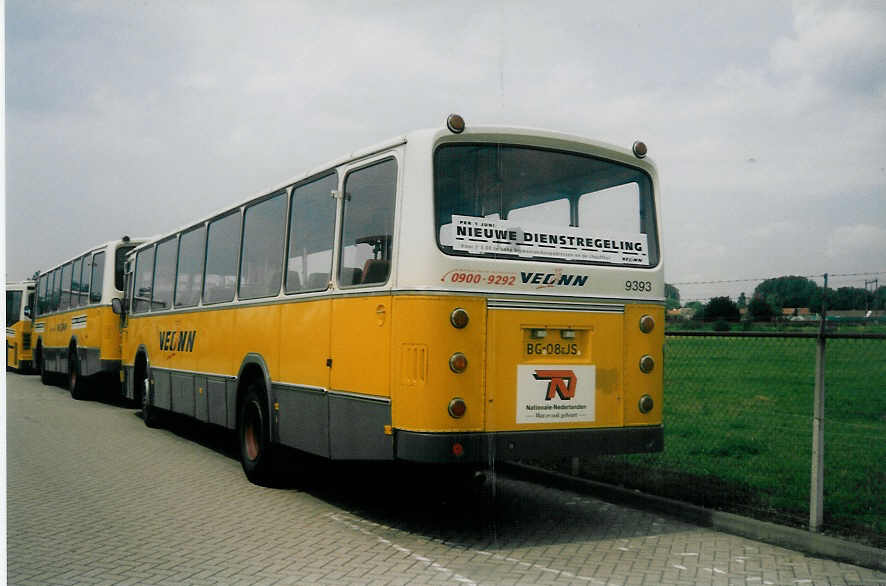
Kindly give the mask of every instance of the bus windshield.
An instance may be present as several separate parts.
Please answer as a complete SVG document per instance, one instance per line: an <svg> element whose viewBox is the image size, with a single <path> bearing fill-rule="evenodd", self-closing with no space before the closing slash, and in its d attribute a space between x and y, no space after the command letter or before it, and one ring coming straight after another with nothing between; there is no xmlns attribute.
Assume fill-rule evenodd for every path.
<svg viewBox="0 0 886 586"><path fill-rule="evenodd" d="M19 290L8 290L6 293L6 326L8 327L13 325L20 320L20 311L23 292Z"/></svg>
<svg viewBox="0 0 886 586"><path fill-rule="evenodd" d="M434 155L434 180L436 233L440 250L449 255L495 258L527 258L564 263L593 264L639 267L652 267L658 264L658 246L651 180L643 170L623 164L586 155L515 145L458 143L439 146Z"/></svg>

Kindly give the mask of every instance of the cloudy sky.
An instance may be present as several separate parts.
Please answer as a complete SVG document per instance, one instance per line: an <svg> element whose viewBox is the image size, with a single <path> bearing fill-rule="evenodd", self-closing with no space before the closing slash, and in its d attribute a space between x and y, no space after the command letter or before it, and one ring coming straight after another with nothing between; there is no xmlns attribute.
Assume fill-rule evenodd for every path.
<svg viewBox="0 0 886 586"><path fill-rule="evenodd" d="M6 270L8 279L19 279L120 234L146 235L166 232L340 155L413 129L440 125L449 112L461 112L470 124L500 123L554 129L626 146L642 137L662 173L663 237L667 281L679 284L684 300L752 290L757 282L682 284L791 274L880 273L833 279L831 284L862 286L865 279L886 276L886 138L886 3L632 2L628 8L607 2L303 2L43 1L7 0L6 7Z"/></svg>

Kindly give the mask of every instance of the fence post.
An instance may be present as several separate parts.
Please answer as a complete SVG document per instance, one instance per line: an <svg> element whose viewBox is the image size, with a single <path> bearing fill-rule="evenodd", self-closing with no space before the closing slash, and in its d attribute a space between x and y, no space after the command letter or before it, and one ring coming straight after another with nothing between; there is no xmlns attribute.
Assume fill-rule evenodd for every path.
<svg viewBox="0 0 886 586"><path fill-rule="evenodd" d="M814 401L812 449L809 530L815 532L820 531L823 519L824 435L825 367L826 333L825 329L826 317L826 296L828 276L825 272L824 277L824 286L822 294L821 319L817 341L814 392Z"/></svg>

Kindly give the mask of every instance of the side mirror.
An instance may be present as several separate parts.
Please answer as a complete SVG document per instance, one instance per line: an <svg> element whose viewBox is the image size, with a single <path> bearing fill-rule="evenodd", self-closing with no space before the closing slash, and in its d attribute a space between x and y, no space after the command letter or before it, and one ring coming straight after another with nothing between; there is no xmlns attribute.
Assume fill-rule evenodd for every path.
<svg viewBox="0 0 886 586"><path fill-rule="evenodd" d="M118 298L112 298L112 310L114 314L119 315L123 315L123 306L121 300Z"/></svg>
<svg viewBox="0 0 886 586"><path fill-rule="evenodd" d="M30 319L32 318L32 314L31 307L27 305L24 309L24 314L25 318Z"/></svg>

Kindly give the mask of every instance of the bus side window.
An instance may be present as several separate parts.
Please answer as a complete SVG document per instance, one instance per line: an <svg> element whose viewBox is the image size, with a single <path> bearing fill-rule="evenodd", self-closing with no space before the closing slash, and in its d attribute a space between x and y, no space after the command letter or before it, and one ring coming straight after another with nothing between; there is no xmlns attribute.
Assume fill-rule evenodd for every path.
<svg viewBox="0 0 886 586"><path fill-rule="evenodd" d="M309 183L293 188L289 224L289 247L286 265L286 292L315 291L327 289L331 275L336 203L330 195L337 186L337 175L333 173Z"/></svg>
<svg viewBox="0 0 886 586"><path fill-rule="evenodd" d="M228 302L233 301L237 275L238 259L238 253L240 246L241 215L239 211L210 222L208 227L203 299L204 304Z"/></svg>
<svg viewBox="0 0 886 586"><path fill-rule="evenodd" d="M72 263L66 263L62 269L61 292L59 310L65 310L71 308L71 287L72 267Z"/></svg>
<svg viewBox="0 0 886 586"><path fill-rule="evenodd" d="M58 310L60 302L62 285L61 272L61 269L56 268L53 272L53 286L52 293L51 310L54 311Z"/></svg>
<svg viewBox="0 0 886 586"><path fill-rule="evenodd" d="M134 291L132 305L132 314L141 313L149 311L152 294L152 286L154 259L154 248L150 247L143 250L139 251L136 257L136 264L134 282Z"/></svg>
<svg viewBox="0 0 886 586"><path fill-rule="evenodd" d="M192 307L198 305L202 288L203 266L205 246L205 234L206 230L204 226L200 226L180 235L179 252L179 259L177 273L175 296L175 307Z"/></svg>
<svg viewBox="0 0 886 586"><path fill-rule="evenodd" d="M41 275L38 280L37 291L37 303L36 312L38 316L43 314L45 310L45 304L46 292L47 280L45 275Z"/></svg>
<svg viewBox="0 0 886 586"><path fill-rule="evenodd" d="M251 299L279 295L281 286L285 222L287 199L285 191L246 208L244 222L238 295L240 299Z"/></svg>
<svg viewBox="0 0 886 586"><path fill-rule="evenodd" d="M79 300L79 305L87 305L89 302L89 291L91 271L90 255L86 254L82 259L82 270L80 279Z"/></svg>
<svg viewBox="0 0 886 586"><path fill-rule="evenodd" d="M119 291L123 291L124 285L124 269L126 256L134 247L134 245L120 245L115 252L114 278L115 288Z"/></svg>
<svg viewBox="0 0 886 586"><path fill-rule="evenodd" d="M350 173L345 180L345 203L342 232L342 246L339 281L342 286L350 286L383 283L389 279L396 190L397 166L395 159L388 159Z"/></svg>
<svg viewBox="0 0 886 586"><path fill-rule="evenodd" d="M78 258L73 263L73 270L71 283L70 300L70 307L78 307L80 304L80 298L79 294L82 265L82 258Z"/></svg>
<svg viewBox="0 0 886 586"><path fill-rule="evenodd" d="M173 284L175 276L176 259L178 243L176 238L170 238L156 245L155 259L151 303L151 311L163 310L171 308L173 291Z"/></svg>
<svg viewBox="0 0 886 586"><path fill-rule="evenodd" d="M102 298L104 270L105 256L105 252L98 252L93 254L91 278L91 284L89 296L90 303L99 303Z"/></svg>

